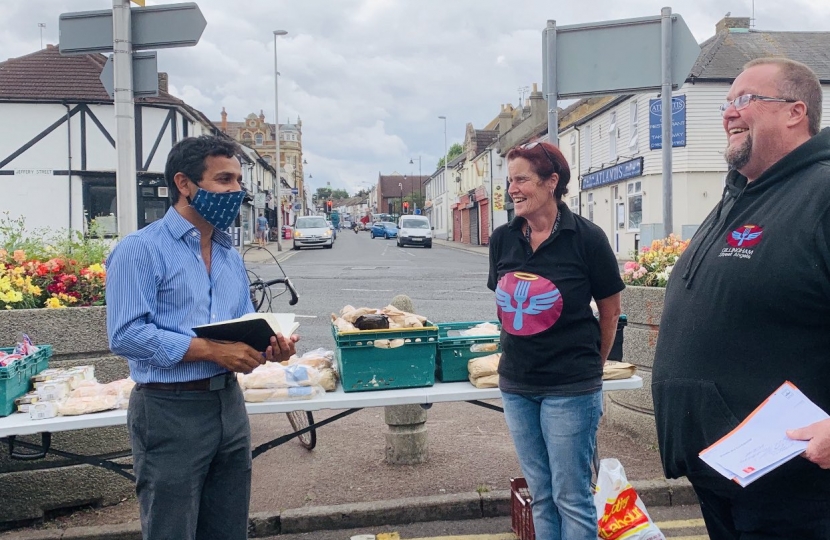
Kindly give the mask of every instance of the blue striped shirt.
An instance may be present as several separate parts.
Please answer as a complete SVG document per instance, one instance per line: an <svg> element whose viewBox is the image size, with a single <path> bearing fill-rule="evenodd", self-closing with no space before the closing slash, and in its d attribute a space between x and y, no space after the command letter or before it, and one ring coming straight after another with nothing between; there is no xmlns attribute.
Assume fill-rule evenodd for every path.
<svg viewBox="0 0 830 540"><path fill-rule="evenodd" d="M211 377L228 370L210 361L182 361L194 335L192 327L238 317L253 311L244 264L226 232L215 230L212 237L211 270L209 276L201 255L199 230L171 207L163 218L121 240L108 258L106 287L107 325L110 350L128 360L131 377L137 383L162 382L184 382Z"/></svg>

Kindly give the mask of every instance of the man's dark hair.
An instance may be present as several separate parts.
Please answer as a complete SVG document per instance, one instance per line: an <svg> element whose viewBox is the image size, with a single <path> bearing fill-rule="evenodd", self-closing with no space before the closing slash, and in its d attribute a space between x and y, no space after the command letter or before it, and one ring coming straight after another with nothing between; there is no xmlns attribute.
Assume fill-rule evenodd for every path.
<svg viewBox="0 0 830 540"><path fill-rule="evenodd" d="M206 168L205 160L210 156L235 157L240 150L238 145L233 141L222 137L207 135L196 137L191 137L183 139L173 146L168 156L165 169L165 178L172 203L177 204L180 193L175 183L174 178L177 173L182 173L198 185L202 180L202 176Z"/></svg>

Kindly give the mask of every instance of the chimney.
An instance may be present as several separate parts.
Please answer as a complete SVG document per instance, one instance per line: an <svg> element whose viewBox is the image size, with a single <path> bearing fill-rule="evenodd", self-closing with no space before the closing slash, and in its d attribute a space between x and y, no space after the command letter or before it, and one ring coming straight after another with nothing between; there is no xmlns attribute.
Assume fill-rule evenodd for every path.
<svg viewBox="0 0 830 540"><path fill-rule="evenodd" d="M159 91L162 92L168 93L168 86L169 80L167 72L158 72Z"/></svg>
<svg viewBox="0 0 830 540"><path fill-rule="evenodd" d="M226 133L227 131L227 114L224 107L222 108L221 117L221 128L222 132Z"/></svg>
<svg viewBox="0 0 830 540"><path fill-rule="evenodd" d="M533 83L531 92L529 97L530 113L531 118L535 118L534 124L540 122L544 119L547 119L547 109L543 94L538 90L537 83Z"/></svg>
<svg viewBox="0 0 830 540"><path fill-rule="evenodd" d="M502 104L501 109L498 118L498 132L500 137L505 135L512 127L512 115L510 111Z"/></svg>
<svg viewBox="0 0 830 540"><path fill-rule="evenodd" d="M750 27L750 17L731 17L727 16L720 20L716 25L716 32L717 34L730 32L733 29L748 31Z"/></svg>

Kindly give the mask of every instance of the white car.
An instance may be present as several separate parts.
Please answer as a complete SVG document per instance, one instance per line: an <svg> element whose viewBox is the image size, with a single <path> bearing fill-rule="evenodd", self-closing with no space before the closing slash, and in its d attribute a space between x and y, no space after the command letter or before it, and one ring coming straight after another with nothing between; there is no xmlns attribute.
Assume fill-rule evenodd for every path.
<svg viewBox="0 0 830 540"><path fill-rule="evenodd" d="M328 249L333 247L334 240L333 233L325 218L321 216L303 216L297 218L294 226L293 237L293 249L297 250L303 247L307 247L322 246Z"/></svg>
<svg viewBox="0 0 830 540"><path fill-rule="evenodd" d="M432 228L427 217L416 215L406 215L399 217L398 226L397 246L402 247L409 245L421 245L427 248L432 248Z"/></svg>

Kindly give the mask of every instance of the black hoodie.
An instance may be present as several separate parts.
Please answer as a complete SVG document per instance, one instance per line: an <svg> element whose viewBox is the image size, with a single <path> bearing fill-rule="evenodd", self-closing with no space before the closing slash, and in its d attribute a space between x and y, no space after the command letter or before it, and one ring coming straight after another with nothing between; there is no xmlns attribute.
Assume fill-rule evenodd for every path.
<svg viewBox="0 0 830 540"><path fill-rule="evenodd" d="M723 198L715 210L707 217L673 270L667 287L654 364L652 389L659 441L665 474L670 478L692 475L698 483L725 489L738 485L718 475L698 457L699 452L724 436L785 381L790 380L823 410L830 412L830 127L792 151L751 184L735 170L727 175ZM830 470L823 470L800 456L744 489L796 489L803 495L815 494L830 495Z"/></svg>

